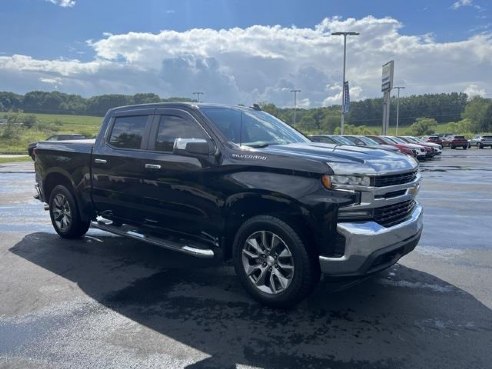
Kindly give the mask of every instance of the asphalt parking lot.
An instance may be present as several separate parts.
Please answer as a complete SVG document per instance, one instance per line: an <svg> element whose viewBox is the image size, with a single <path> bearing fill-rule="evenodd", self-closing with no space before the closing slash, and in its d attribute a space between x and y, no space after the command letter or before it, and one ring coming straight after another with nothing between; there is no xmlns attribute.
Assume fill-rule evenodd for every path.
<svg viewBox="0 0 492 369"><path fill-rule="evenodd" d="M311 296L290 312L261 307L249 298L236 280L232 268L178 254L92 229L84 239L73 241L62 240L54 232L42 204L32 198L34 179L32 163L0 165L0 368L331 368L335 369L398 368L492 368L492 150L444 150L442 158L421 164L424 179L419 198L425 209L425 229L419 247L389 270L351 286L323 280Z"/></svg>

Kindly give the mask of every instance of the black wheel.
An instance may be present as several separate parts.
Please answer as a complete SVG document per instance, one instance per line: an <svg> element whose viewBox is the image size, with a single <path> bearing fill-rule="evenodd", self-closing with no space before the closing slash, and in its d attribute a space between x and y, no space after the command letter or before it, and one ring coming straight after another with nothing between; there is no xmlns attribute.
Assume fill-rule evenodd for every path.
<svg viewBox="0 0 492 369"><path fill-rule="evenodd" d="M450 146L451 149L455 149L455 147L454 146Z"/></svg>
<svg viewBox="0 0 492 369"><path fill-rule="evenodd" d="M483 149L484 147L484 146L480 144L479 147L479 149Z"/></svg>
<svg viewBox="0 0 492 369"><path fill-rule="evenodd" d="M243 224L237 232L233 247L233 261L236 272L242 284L252 297L266 305L287 308L299 302L310 293L319 280L320 276L319 262L313 253L307 248L299 234L288 224L277 218L270 216L256 216Z"/></svg>
<svg viewBox="0 0 492 369"><path fill-rule="evenodd" d="M64 185L58 185L51 192L49 203L49 211L52 224L55 230L61 237L70 239L74 238L78 238L84 235L87 231L90 225L90 221L81 221L76 202L71 192Z"/></svg>
<svg viewBox="0 0 492 369"><path fill-rule="evenodd" d="M468 147L469 146L463 146L463 148L465 151Z"/></svg>

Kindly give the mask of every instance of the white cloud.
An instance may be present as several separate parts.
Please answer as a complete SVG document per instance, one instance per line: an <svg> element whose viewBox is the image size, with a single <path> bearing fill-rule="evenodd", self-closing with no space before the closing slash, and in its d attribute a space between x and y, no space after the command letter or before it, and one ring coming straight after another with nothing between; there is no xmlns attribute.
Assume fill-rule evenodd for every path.
<svg viewBox="0 0 492 369"><path fill-rule="evenodd" d="M462 7L468 6L472 6L473 4L473 0L458 0L452 4L451 8L456 10Z"/></svg>
<svg viewBox="0 0 492 369"><path fill-rule="evenodd" d="M474 84L470 84L470 85L466 87L464 91L469 97L478 96L482 96L482 97L486 95L486 91L485 88L478 86L480 85Z"/></svg>
<svg viewBox="0 0 492 369"><path fill-rule="evenodd" d="M412 94L464 91L473 85L486 96L491 93L492 79L492 34L480 34L458 42L439 43L430 35L404 35L399 32L403 25L394 18L377 18L370 16L361 19L326 18L314 28L301 28L274 26L256 26L223 30L194 29L183 32L164 30L156 34L149 33L105 34L101 39L88 41L96 56L89 62L74 60L41 60L22 55L0 55L0 78L5 89L22 92L35 88L46 88L47 84L39 79L60 79L57 85L65 92L87 94L154 92L164 97L171 96L193 97L191 92L199 90L205 93L201 98L205 101L248 104L259 101L272 102L280 106L293 106L292 88L300 89L298 104L305 107L339 104L341 99L342 59L343 47L342 38L328 35L333 31L348 30L360 32L360 36L347 38L347 78L350 82L352 101L372 97L380 97L381 65L395 59L395 82L406 87L405 93Z"/></svg>
<svg viewBox="0 0 492 369"><path fill-rule="evenodd" d="M44 0L54 4L63 7L74 7L76 3L76 0Z"/></svg>

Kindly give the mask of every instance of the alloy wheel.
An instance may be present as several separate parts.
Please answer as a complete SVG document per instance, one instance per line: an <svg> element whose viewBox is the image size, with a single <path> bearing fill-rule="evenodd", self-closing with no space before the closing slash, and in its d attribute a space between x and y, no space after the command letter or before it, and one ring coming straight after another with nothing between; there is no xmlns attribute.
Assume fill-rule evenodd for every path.
<svg viewBox="0 0 492 369"><path fill-rule="evenodd" d="M242 249L242 265L250 282L259 290L265 293L273 295L279 294L287 289L291 283L294 275L294 261L293 256L287 244L275 233L268 231L259 231L250 235L246 240Z"/></svg>

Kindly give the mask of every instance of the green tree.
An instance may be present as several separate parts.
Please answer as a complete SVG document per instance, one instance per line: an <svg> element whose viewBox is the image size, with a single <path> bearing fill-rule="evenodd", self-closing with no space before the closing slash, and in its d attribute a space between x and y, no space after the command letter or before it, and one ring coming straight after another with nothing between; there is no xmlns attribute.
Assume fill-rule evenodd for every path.
<svg viewBox="0 0 492 369"><path fill-rule="evenodd" d="M433 134L437 125L438 124L436 120L432 118L426 118L422 117L424 118L417 118L417 119L409 128L412 134L412 135L419 136Z"/></svg>
<svg viewBox="0 0 492 369"><path fill-rule="evenodd" d="M492 107L492 99L489 99L478 96L471 99L467 104L462 115L463 119L469 119L471 122L471 128L473 132L484 132L492 129Z"/></svg>
<svg viewBox="0 0 492 369"><path fill-rule="evenodd" d="M27 128L31 128L36 124L37 120L36 116L31 114L29 115L25 115L22 120L23 120L23 126L25 126Z"/></svg>

